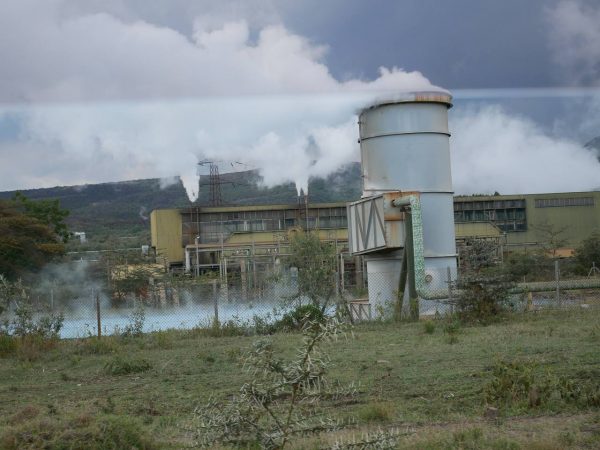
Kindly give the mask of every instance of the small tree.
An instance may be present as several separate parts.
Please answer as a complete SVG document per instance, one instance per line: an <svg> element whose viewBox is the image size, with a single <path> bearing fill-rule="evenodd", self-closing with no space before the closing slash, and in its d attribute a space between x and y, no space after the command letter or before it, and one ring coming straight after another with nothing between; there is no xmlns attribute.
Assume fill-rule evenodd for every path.
<svg viewBox="0 0 600 450"><path fill-rule="evenodd" d="M587 274L594 264L600 268L600 232L595 232L586 239L576 248L574 256L580 271Z"/></svg>
<svg viewBox="0 0 600 450"><path fill-rule="evenodd" d="M213 401L195 411L197 424L196 433L197 445L211 448L218 444L240 448L254 448L257 444L266 449L282 449L295 437L338 428L337 422L319 412L319 404L323 399L356 394L354 387L340 388L338 384L329 382L325 376L330 365L329 359L322 349L324 343L335 339L344 333L344 328L335 318L324 322L308 322L303 331L303 342L298 348L294 360L286 361L275 356L271 342L267 340L258 341L251 352L244 358L244 367L252 379L240 388L239 394L224 403Z"/></svg>
<svg viewBox="0 0 600 450"><path fill-rule="evenodd" d="M290 241L290 255L287 261L290 266L298 268L298 297L306 296L314 306L325 312L335 291L336 253L333 245L321 241L316 233L302 232L293 236Z"/></svg>
<svg viewBox="0 0 600 450"><path fill-rule="evenodd" d="M568 228L567 226L559 227L558 228L553 224L547 221L545 221L531 226L539 235L541 239L539 244L544 253L552 257L553 259L557 257L557 251L561 248L565 247L568 243L568 239L566 239L564 235Z"/></svg>
<svg viewBox="0 0 600 450"><path fill-rule="evenodd" d="M472 322L487 322L504 310L512 284L508 275L500 268L499 263L497 242L481 239L473 239L462 257L465 267L457 282L458 294L454 301L460 317L464 320Z"/></svg>
<svg viewBox="0 0 600 450"><path fill-rule="evenodd" d="M38 200L29 200L22 192L17 192L13 198L13 202L27 215L34 218L44 225L50 228L55 235L63 242L66 243L70 236L65 220L70 212L60 207L60 203L58 199Z"/></svg>
<svg viewBox="0 0 600 450"><path fill-rule="evenodd" d="M38 270L55 257L64 253L64 246L59 237L54 233L52 229L35 217L29 215L20 210L15 203L0 200L0 273L9 279L14 280L26 272Z"/></svg>

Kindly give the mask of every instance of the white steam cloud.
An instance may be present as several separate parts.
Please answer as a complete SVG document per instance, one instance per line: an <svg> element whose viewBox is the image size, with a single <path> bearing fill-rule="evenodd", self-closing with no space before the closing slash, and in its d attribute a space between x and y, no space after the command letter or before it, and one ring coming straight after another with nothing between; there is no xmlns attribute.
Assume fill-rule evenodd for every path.
<svg viewBox="0 0 600 450"><path fill-rule="evenodd" d="M376 80L336 80L322 60L327 48L312 43L281 25L265 25L254 38L245 20L207 26L204 17L196 18L190 37L174 29L141 21L127 21L106 13L75 13L60 0L39 3L27 0L10 3L0 18L0 56L4 62L0 67L0 102L30 102L35 106L4 110L0 120L16 116L20 128L18 139L0 141L0 162L5 167L14 166L15 158L27 171L27 175L6 173L1 189L151 177L180 176L191 200L197 196L196 162L205 158L240 160L260 168L267 184L292 181L305 190L310 176L327 174L355 154L356 146L349 137L349 121L362 93L407 90L430 90L435 88L421 73L382 68ZM56 105L39 106L41 102L52 102ZM22 156L15 148L28 152ZM332 99L337 94L349 97Z"/></svg>
<svg viewBox="0 0 600 450"><path fill-rule="evenodd" d="M0 108L0 190L160 177L165 185L173 182L173 175L179 175L191 199L197 195L197 161L205 159L240 161L260 170L268 186L292 180L305 191L310 176L324 176L348 161L359 160L355 109L384 92L436 89L421 73L381 68L377 79L338 81L324 64L325 47L317 45L279 25L267 25L253 31L243 19L218 24L204 17L197 17L190 35L145 21L120 18L110 14L81 11L65 0L23 0L4 4L0 24L0 98L7 106ZM598 187L598 163L576 143L549 138L528 119L511 117L495 107L461 112L458 107L450 112L453 119L453 169L456 192L527 192L589 189ZM595 17L597 10L585 9L574 2L562 2L547 14L564 35L580 43L574 63L591 56L586 77L592 77L597 69L597 29L584 16Z"/></svg>
<svg viewBox="0 0 600 450"><path fill-rule="evenodd" d="M510 116L499 107L492 106L476 110L468 110L454 116L451 122L453 135L452 142L452 167L455 192L462 194L499 192L503 194L578 191L582 191L600 188L600 164L593 153L573 141L553 138L544 133L535 123L526 118Z"/></svg>

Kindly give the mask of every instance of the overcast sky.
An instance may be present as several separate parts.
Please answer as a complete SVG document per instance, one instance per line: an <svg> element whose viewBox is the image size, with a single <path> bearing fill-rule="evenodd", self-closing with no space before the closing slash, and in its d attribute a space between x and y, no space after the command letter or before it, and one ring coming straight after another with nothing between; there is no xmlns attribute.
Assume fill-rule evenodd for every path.
<svg viewBox="0 0 600 450"><path fill-rule="evenodd" d="M3 0L0 9L0 190L178 175L192 185L195 162L203 157L240 159L262 170L268 184L293 180L302 187L310 175L323 175L357 157L354 110L368 97L391 91L445 88L454 92L457 104L450 116L455 141L453 163L455 185L460 192L503 191L577 190L598 187L600 175L593 159L580 145L600 133L600 3L596 0L232 0ZM517 173L509 180L496 176L489 157L478 162L474 152L494 155L497 167L530 166L542 156L542 144L547 159L539 173ZM476 168L484 175L479 181L465 179ZM559 174L575 159L566 180ZM289 164L289 154L296 155L294 166ZM505 140L493 138L503 132Z"/></svg>

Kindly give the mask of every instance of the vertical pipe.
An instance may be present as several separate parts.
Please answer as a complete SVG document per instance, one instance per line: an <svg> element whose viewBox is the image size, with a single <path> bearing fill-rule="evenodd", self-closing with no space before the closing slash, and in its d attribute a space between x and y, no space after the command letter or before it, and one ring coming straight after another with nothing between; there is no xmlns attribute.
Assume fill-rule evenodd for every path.
<svg viewBox="0 0 600 450"><path fill-rule="evenodd" d="M217 324L219 323L219 308L218 303L217 284L217 280L213 280L212 284L213 288L213 292L214 312L214 323Z"/></svg>
<svg viewBox="0 0 600 450"><path fill-rule="evenodd" d="M252 279L252 288L253 292L257 292L257 272L256 267L255 246L255 242L253 238L252 243L252 272L253 270Z"/></svg>
<svg viewBox="0 0 600 450"><path fill-rule="evenodd" d="M450 310L451 316L454 312L453 298L452 285L452 272L450 267L447 267L447 273L448 293L448 301L450 305Z"/></svg>
<svg viewBox="0 0 600 450"><path fill-rule="evenodd" d="M99 295L100 294L96 293L95 298L95 302L97 317L97 336L99 340L102 336L101 325L101 315L100 304Z"/></svg>
<svg viewBox="0 0 600 450"><path fill-rule="evenodd" d="M246 265L246 261L244 257L243 256L240 260L240 274L242 293L242 299L245 300L247 299L247 280Z"/></svg>
<svg viewBox="0 0 600 450"><path fill-rule="evenodd" d="M407 275L408 279L409 307L409 317L413 320L419 320L419 301L416 289L414 258L413 231L412 230L412 212L407 211L405 214L406 240L405 249L405 254L408 260L407 263L408 271Z"/></svg>
<svg viewBox="0 0 600 450"><path fill-rule="evenodd" d="M394 311L394 316L395 320L400 320L402 317L402 305L406 288L407 276L408 268L407 270L408 258L405 251L402 256L401 268L400 275L397 299L396 305Z"/></svg>
<svg viewBox="0 0 600 450"><path fill-rule="evenodd" d="M556 304L557 306L561 306L560 292L560 272L559 261L558 259L554 261L555 269L555 273L556 289L555 296Z"/></svg>
<svg viewBox="0 0 600 450"><path fill-rule="evenodd" d="M195 241L196 259L195 276L198 277L199 275L199 257L198 240L198 236L196 236Z"/></svg>
<svg viewBox="0 0 600 450"><path fill-rule="evenodd" d="M344 262L344 258L342 253L340 253L340 271L339 269L340 275L340 288L341 292L344 292L345 288L344 272L345 272Z"/></svg>

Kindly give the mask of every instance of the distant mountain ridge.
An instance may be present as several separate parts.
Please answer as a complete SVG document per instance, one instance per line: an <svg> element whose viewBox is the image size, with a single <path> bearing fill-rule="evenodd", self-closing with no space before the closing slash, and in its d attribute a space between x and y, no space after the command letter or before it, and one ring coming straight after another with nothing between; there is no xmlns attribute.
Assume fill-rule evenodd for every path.
<svg viewBox="0 0 600 450"><path fill-rule="evenodd" d="M67 221L71 231L84 231L91 235L118 236L149 236L149 214L153 209L191 206L180 180L165 186L160 179L144 179L119 182L22 190L23 194L32 199L59 199L61 206L71 211ZM221 197L224 205L275 204L293 204L297 202L297 193L293 183L270 187L261 186L262 179L257 171L226 173L220 176ZM309 181L309 200L315 202L333 202L354 200L360 197L361 190L360 163L350 163L325 178L314 178ZM208 205L210 196L209 176L202 176L200 180L198 205ZM0 199L10 199L16 191L0 192Z"/></svg>

